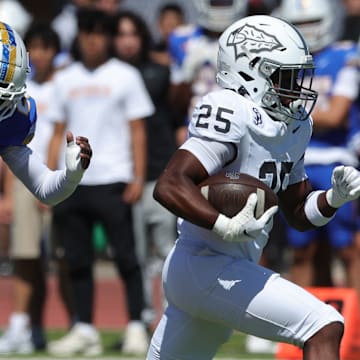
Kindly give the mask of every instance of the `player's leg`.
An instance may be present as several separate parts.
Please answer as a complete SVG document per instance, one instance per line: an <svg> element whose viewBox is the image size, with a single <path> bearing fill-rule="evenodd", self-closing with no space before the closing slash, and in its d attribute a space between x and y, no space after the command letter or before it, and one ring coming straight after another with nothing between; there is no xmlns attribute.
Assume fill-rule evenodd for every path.
<svg viewBox="0 0 360 360"><path fill-rule="evenodd" d="M190 249L183 245L180 240L166 262L164 269L164 288L169 303L176 304L177 308L193 317L215 323L270 340L291 343L303 348L312 337L310 348L306 353L307 359L314 359L312 349L323 348L316 358L318 360L337 360L339 355L339 343L341 338L343 317L331 306L325 304L300 287L282 278L277 274L250 261L243 259L237 259L212 252L208 249Z"/></svg>
<svg viewBox="0 0 360 360"><path fill-rule="evenodd" d="M211 322L192 316L187 313L182 311L173 304L169 303L153 335L146 360L209 360L214 358L220 346L228 340L232 333L232 329L218 323Z"/></svg>
<svg viewBox="0 0 360 360"><path fill-rule="evenodd" d="M10 319L10 325L5 335L0 342L0 353L17 352L32 352L34 345L31 340L31 326L29 313L31 298L34 296L41 298L39 313L41 318L44 303L45 293L45 277L43 265L41 257L40 245L42 230L41 212L37 206L37 201L21 182L14 178L14 209L12 235L11 250L11 254L14 265L14 288L13 299L14 309Z"/></svg>
<svg viewBox="0 0 360 360"><path fill-rule="evenodd" d="M106 231L115 265L125 285L129 322L125 331L124 340L122 346L122 351L133 354L145 354L148 346L148 338L145 325L142 321L142 313L144 309L144 296L142 274L135 248L135 243L131 205L122 201L122 194L126 186L123 182L103 187L102 195L102 199L97 201L98 209L101 213L101 219Z"/></svg>

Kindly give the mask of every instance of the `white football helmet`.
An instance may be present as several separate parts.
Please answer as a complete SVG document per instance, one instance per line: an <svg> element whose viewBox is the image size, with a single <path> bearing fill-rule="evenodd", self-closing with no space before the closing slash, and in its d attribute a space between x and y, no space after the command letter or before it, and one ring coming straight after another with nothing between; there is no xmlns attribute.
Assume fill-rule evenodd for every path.
<svg viewBox="0 0 360 360"><path fill-rule="evenodd" d="M197 23L201 26L208 30L215 32L221 32L228 26L235 21L245 16L247 9L248 4L248 0L193 0L194 5L197 11Z"/></svg>
<svg viewBox="0 0 360 360"><path fill-rule="evenodd" d="M285 19L290 22L298 28L307 42L311 52L319 51L338 39L341 31L344 11L338 0L306 0L301 1L297 0L283 0L280 6L274 11L273 15Z"/></svg>
<svg viewBox="0 0 360 360"><path fill-rule="evenodd" d="M294 26L281 19L265 15L256 15L243 18L230 26L224 31L219 40L219 48L217 64L217 82L221 87L233 90L249 98L264 109L271 117L288 123L293 119L305 120L312 110L318 94L311 87L314 70L314 63L304 38Z"/></svg>
<svg viewBox="0 0 360 360"><path fill-rule="evenodd" d="M27 75L30 71L28 56L25 46L21 38L14 29L5 23L0 22L0 121L12 115L15 110L17 101L25 94L26 87L25 83Z"/></svg>

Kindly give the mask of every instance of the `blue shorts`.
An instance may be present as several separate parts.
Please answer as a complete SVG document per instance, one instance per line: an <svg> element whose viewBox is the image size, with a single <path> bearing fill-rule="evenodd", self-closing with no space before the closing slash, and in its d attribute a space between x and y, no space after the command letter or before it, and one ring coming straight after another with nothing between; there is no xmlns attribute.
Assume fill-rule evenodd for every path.
<svg viewBox="0 0 360 360"><path fill-rule="evenodd" d="M287 235L288 242L291 247L298 248L303 247L321 238L327 238L331 246L336 249L343 248L349 245L353 242L354 233L358 227L357 220L357 206L356 202L348 202L337 210L335 217L326 225L322 227L304 232L300 232L288 226ZM337 164L331 164L329 165L316 165L306 166L306 171L313 188L313 190L326 189L331 188L331 177L333 169Z"/></svg>

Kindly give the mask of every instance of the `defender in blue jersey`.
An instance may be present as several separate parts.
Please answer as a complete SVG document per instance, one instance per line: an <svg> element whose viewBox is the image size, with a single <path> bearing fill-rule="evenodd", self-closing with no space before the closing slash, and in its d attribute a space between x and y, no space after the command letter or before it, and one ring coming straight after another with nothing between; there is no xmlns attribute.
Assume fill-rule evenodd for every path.
<svg viewBox="0 0 360 360"><path fill-rule="evenodd" d="M233 22L245 16L248 5L248 0L232 0L222 1L192 0L197 11L196 24L191 24L181 25L172 32L169 37L169 49L171 60L171 76L173 99L173 105L179 115L180 114L186 119L190 119L191 115L196 103L201 97L209 92L220 88L217 84L215 79L216 71L216 63L218 47L218 38L222 31Z"/></svg>
<svg viewBox="0 0 360 360"><path fill-rule="evenodd" d="M27 51L23 42L19 35L7 24L0 22L0 155L12 171L28 188L38 199L47 204L54 205L69 196L75 189L82 177L84 171L89 165L92 151L87 138L79 136L75 139L70 131L67 135L66 162L66 169L61 171L50 171L27 145L34 135L36 124L36 106L34 100L26 94L26 77L30 70Z"/></svg>
<svg viewBox="0 0 360 360"><path fill-rule="evenodd" d="M341 16L341 7L333 0L312 0L305 3L294 0L285 0L282 5L277 15L284 17L298 27L305 37L313 54L316 68L313 87L318 93L318 99L312 115L314 123L314 129L312 137L305 155L305 167L311 181L312 187L316 190L331 186L330 178L334 168L340 164L358 167L358 157L348 146L350 138L359 130L359 109L356 100L358 95L359 81L358 69L352 64L357 55L356 43L348 42L335 42L339 35ZM353 274L359 274L359 251L354 240L358 212L356 202L349 202L338 210L333 220L323 228L301 233L293 229L288 229L288 240L290 245L294 250L294 258L290 268L290 276L292 280L304 286L318 285L329 286L332 280L329 271L323 271L326 267L323 260L315 270L314 257L323 241L328 241L335 253L345 265L348 277L348 286L354 287L360 292L360 283Z"/></svg>

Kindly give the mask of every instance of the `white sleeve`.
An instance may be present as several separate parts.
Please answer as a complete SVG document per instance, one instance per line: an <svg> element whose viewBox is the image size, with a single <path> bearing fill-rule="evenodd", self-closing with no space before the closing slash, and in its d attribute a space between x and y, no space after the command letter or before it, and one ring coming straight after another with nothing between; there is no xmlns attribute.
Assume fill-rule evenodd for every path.
<svg viewBox="0 0 360 360"><path fill-rule="evenodd" d="M334 87L333 91L333 95L342 96L346 97L352 100L354 100L357 98L359 89L359 72L355 67L351 66L346 66L341 69L337 77Z"/></svg>
<svg viewBox="0 0 360 360"><path fill-rule="evenodd" d="M12 171L16 177L18 177L33 194L36 197L42 202L49 205L55 205L65 199L72 194L81 180L83 172L81 171L58 170L54 171L50 170L30 148L26 146L18 146L14 147L8 147L1 152L2 158Z"/></svg>
<svg viewBox="0 0 360 360"><path fill-rule="evenodd" d="M184 143L181 145L180 149L186 150L192 153L201 163L207 171L209 175L211 175L217 172L230 162L236 157L236 147L231 143L224 143L206 139L191 137Z"/></svg>
<svg viewBox="0 0 360 360"><path fill-rule="evenodd" d="M130 120L138 119L147 117L152 115L155 109L153 103L147 90L144 82L139 71L134 68L132 70L128 89L126 93L126 98L124 103L124 107L125 117Z"/></svg>

